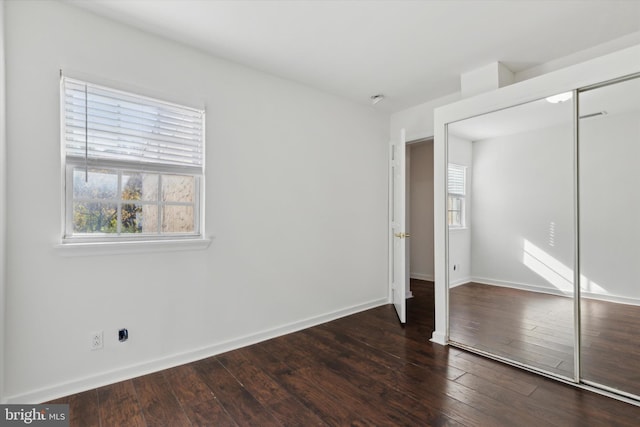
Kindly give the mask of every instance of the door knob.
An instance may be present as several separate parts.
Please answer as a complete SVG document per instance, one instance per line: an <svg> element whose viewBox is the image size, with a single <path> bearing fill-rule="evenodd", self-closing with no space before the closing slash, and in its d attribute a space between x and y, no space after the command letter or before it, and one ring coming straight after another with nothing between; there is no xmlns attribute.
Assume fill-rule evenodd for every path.
<svg viewBox="0 0 640 427"><path fill-rule="evenodd" d="M409 238L411 234L402 232L400 233L395 233L395 236L399 238Z"/></svg>

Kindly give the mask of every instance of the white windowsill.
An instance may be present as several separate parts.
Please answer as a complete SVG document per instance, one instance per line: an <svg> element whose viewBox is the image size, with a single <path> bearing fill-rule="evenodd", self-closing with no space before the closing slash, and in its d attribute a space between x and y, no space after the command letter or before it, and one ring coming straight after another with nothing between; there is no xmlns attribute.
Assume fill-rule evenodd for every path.
<svg viewBox="0 0 640 427"><path fill-rule="evenodd" d="M197 239L162 240L148 241L128 241L106 242L67 242L61 243L55 246L56 251L62 256L68 256L72 257L77 256L114 255L142 253L167 252L195 250L206 250L210 245L213 238L201 238Z"/></svg>

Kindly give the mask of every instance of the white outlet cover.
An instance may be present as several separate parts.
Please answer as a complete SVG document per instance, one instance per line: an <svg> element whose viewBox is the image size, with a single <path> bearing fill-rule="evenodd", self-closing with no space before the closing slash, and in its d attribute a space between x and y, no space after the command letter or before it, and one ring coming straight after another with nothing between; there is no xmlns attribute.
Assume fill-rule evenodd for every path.
<svg viewBox="0 0 640 427"><path fill-rule="evenodd" d="M90 335L90 349L93 350L98 350L103 348L103 331L95 331L97 332L92 332Z"/></svg>

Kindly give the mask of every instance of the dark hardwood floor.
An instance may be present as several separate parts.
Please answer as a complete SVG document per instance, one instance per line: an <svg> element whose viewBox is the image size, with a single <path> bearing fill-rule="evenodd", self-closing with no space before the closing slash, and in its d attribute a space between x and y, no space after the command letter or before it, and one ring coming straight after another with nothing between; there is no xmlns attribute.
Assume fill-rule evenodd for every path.
<svg viewBox="0 0 640 427"><path fill-rule="evenodd" d="M548 379L463 351L430 343L428 339L433 329L433 286L430 282L412 281L413 299L408 301L408 323L404 328L399 324L392 306L383 306L289 335L185 365L59 399L50 403L69 403L72 426L336 426L443 426L447 425L490 426L640 426L640 408Z"/></svg>
<svg viewBox="0 0 640 427"><path fill-rule="evenodd" d="M572 298L476 283L469 283L452 288L450 296L450 336L452 340L554 373L574 378L574 331L573 326L574 310ZM631 305L584 298L581 302L581 367L583 379L629 393L640 395L640 307Z"/></svg>
<svg viewBox="0 0 640 427"><path fill-rule="evenodd" d="M450 321L450 339L457 342L570 378L574 376L574 364L573 299L559 296L475 283L468 283L451 289L449 305Z"/></svg>

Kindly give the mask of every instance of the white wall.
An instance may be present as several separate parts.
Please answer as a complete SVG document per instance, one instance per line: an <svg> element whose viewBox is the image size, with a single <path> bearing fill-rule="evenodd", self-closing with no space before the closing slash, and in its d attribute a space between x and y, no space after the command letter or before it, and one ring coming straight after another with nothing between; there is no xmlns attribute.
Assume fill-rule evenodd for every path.
<svg viewBox="0 0 640 427"><path fill-rule="evenodd" d="M640 112L596 117L581 121L580 163L581 179L580 185L581 255L581 285L585 292L593 297L640 304L640 264L638 259L640 236L640 194L638 190L640 171L638 164L640 157Z"/></svg>
<svg viewBox="0 0 640 427"><path fill-rule="evenodd" d="M412 278L432 281L434 273L433 252L433 141L427 141L408 145L410 153L409 188L409 207L410 225L409 229L411 234L410 243L410 274Z"/></svg>
<svg viewBox="0 0 640 427"><path fill-rule="evenodd" d="M388 116L300 85L219 60L177 44L129 28L59 2L9 2L6 7L8 191L7 274L6 358L5 397L12 402L40 401L208 355L345 314L388 302L387 269L387 168ZM62 257L54 248L60 237L60 163L58 69L78 71L107 83L207 109L206 227L215 238L208 250L151 254ZM89 332L105 330L104 350L89 352ZM117 343L117 328L128 327L131 339L125 344Z"/></svg>
<svg viewBox="0 0 640 427"><path fill-rule="evenodd" d="M4 41L4 0L0 0L0 402L4 401L5 367L5 350L4 341L6 320L5 317L5 293L6 271L6 251L5 247L6 223L5 217L6 207L6 145L5 118L6 114L5 109L5 64Z"/></svg>
<svg viewBox="0 0 640 427"><path fill-rule="evenodd" d="M557 293L570 292L573 286L574 247L573 170L573 132L571 122L564 125L482 140L473 142L471 245L471 275L473 281Z"/></svg>
<svg viewBox="0 0 640 427"><path fill-rule="evenodd" d="M604 56L608 54L628 48L636 46L640 44L640 31L638 31L585 49L560 58L555 59L543 64L539 64L514 74L515 82L521 82L530 79L574 65L586 62L592 59Z"/></svg>
<svg viewBox="0 0 640 427"><path fill-rule="evenodd" d="M434 133L434 109L441 106L454 102L460 99L460 94L456 93L424 103L396 113L391 115L390 124L390 137L392 140L397 139L401 129L405 129L406 133L406 141L413 141L433 137Z"/></svg>
<svg viewBox="0 0 640 427"><path fill-rule="evenodd" d="M472 219L474 218L472 201L475 196L471 190L473 183L473 146L471 141L450 134L448 141L448 150L447 157L448 163L451 163L467 167L466 175L465 220L465 228L449 230L449 281L452 286L463 284L471 280L471 230L474 225Z"/></svg>

